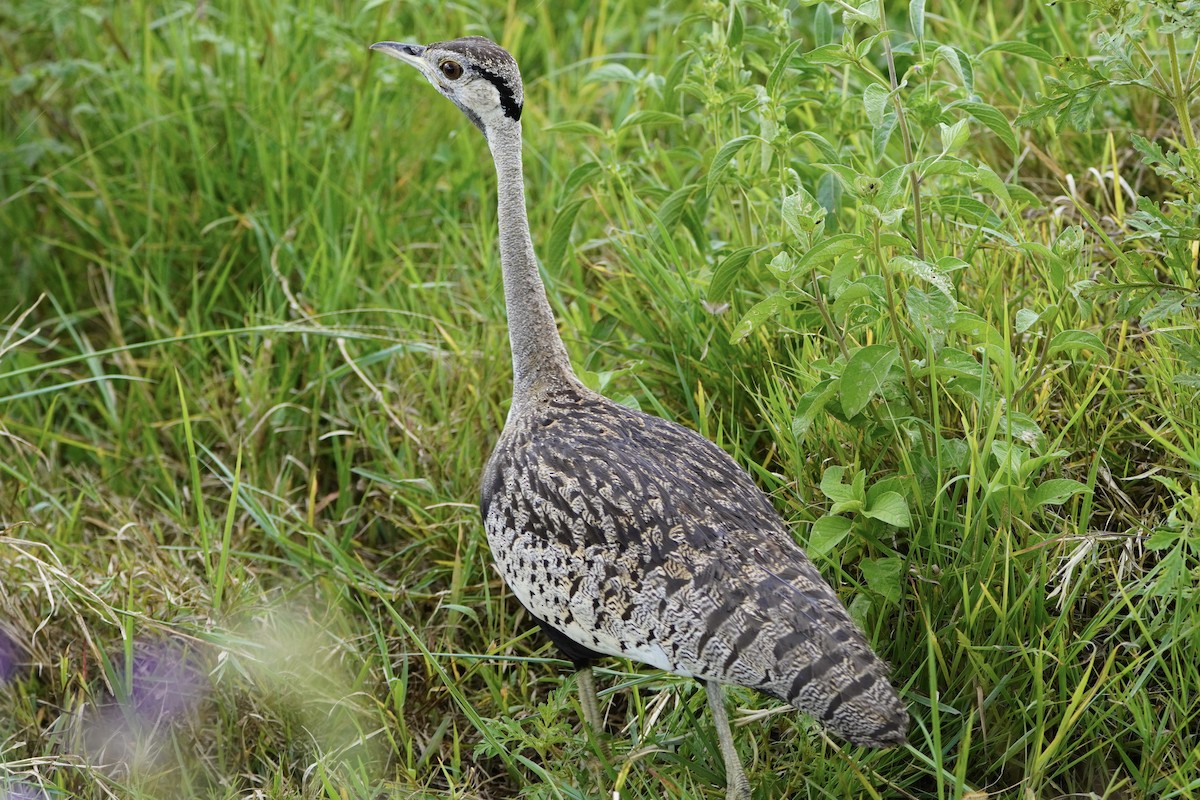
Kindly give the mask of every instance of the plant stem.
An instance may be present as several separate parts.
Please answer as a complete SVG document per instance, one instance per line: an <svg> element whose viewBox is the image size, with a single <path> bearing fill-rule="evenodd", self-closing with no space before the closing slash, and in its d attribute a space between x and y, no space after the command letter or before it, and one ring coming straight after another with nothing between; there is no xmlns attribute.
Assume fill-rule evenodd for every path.
<svg viewBox="0 0 1200 800"><path fill-rule="evenodd" d="M1053 331L1053 326L1057 319L1059 312L1055 313L1044 321L1045 334L1041 342L1038 359L1028 378L1016 391L1013 395L1011 403L1015 406L1024 393L1033 387L1038 380L1044 373L1044 369L1049 357L1049 348Z"/></svg>
<svg viewBox="0 0 1200 800"><path fill-rule="evenodd" d="M1166 36L1171 69L1172 90L1171 100L1180 123L1183 133L1185 144L1190 149L1196 148L1197 144L1188 108L1187 94L1183 86L1182 78L1176 44L1176 37L1174 33Z"/></svg>
<svg viewBox="0 0 1200 800"><path fill-rule="evenodd" d="M885 11L885 3L879 0L879 22L888 70L893 104L897 115L897 121L902 137L906 161L910 166L915 161L910 132L907 123L903 105L896 93L898 82ZM917 257L924 260L925 254L922 206L920 188L920 177L915 170L910 170L909 174L913 200L915 223L915 246Z"/></svg>
<svg viewBox="0 0 1200 800"><path fill-rule="evenodd" d="M925 410L917 392L915 379L912 373L911 358L906 340L906 332L901 326L897 309L897 298L892 286L892 275L888 268L879 235L879 226L877 222L872 225L872 234L875 255L879 262L887 296L887 305L889 318L900 352L906 379L906 386L913 411L919 418L925 418ZM928 439L924 439L928 453L930 453L930 443Z"/></svg>
<svg viewBox="0 0 1200 800"><path fill-rule="evenodd" d="M1171 33L1166 36L1170 61L1172 86L1171 100L1182 130L1186 147L1194 151L1197 145L1194 131L1190 116L1188 94L1184 87L1177 50L1175 33ZM1192 269L1195 270L1198 257L1195 249L1196 243L1192 241L1193 262ZM1189 192L1188 200L1192 200L1192 193Z"/></svg>
<svg viewBox="0 0 1200 800"><path fill-rule="evenodd" d="M811 275L813 294L820 314L828 330L836 341L843 357L848 360L850 354L841 332L835 325L824 298L815 269Z"/></svg>

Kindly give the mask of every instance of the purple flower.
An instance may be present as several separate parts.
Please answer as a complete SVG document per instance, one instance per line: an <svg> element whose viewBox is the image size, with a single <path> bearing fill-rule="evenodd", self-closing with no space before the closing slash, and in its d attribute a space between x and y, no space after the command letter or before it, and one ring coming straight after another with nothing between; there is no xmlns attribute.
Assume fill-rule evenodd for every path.
<svg viewBox="0 0 1200 800"><path fill-rule="evenodd" d="M5 631L0 628L0 683L4 683L15 679L19 671L18 666L20 653L21 651L14 638Z"/></svg>
<svg viewBox="0 0 1200 800"><path fill-rule="evenodd" d="M153 642L135 643L130 692L130 703L140 718L152 724L174 719L194 706L207 692L207 679L199 657L183 643L176 640L163 640Z"/></svg>
<svg viewBox="0 0 1200 800"><path fill-rule="evenodd" d="M47 800L47 795L42 789L22 781L17 781L9 784L0 784L0 800Z"/></svg>

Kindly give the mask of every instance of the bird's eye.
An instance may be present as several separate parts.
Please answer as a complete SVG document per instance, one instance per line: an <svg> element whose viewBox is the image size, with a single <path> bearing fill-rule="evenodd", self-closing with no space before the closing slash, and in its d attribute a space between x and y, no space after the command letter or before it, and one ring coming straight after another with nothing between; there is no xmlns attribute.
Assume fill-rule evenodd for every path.
<svg viewBox="0 0 1200 800"><path fill-rule="evenodd" d="M440 63L440 70L445 77L450 80L456 80L463 75L463 68L459 63L451 60L447 60Z"/></svg>

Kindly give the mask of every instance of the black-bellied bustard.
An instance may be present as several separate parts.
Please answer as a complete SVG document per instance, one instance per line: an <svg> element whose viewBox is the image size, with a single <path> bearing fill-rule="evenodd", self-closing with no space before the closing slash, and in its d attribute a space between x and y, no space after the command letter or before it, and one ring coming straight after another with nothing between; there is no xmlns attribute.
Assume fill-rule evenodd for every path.
<svg viewBox="0 0 1200 800"><path fill-rule="evenodd" d="M597 729L601 721L590 664L602 655L628 658L704 682L725 763L729 800L749 798L749 785L733 744L720 684L750 686L796 706L854 744L884 747L904 742L909 715L888 680L887 672L835 595L794 540L764 494L725 452L686 427L621 406L586 388L572 371L540 277L526 216L522 162L523 88L518 66L507 50L484 38L473 36L424 46L383 41L371 46L416 67L438 91L455 103L485 136L497 171L501 262L514 374L513 400L508 418L483 475L481 508L489 544L501 575L522 604L576 667L585 722Z"/></svg>

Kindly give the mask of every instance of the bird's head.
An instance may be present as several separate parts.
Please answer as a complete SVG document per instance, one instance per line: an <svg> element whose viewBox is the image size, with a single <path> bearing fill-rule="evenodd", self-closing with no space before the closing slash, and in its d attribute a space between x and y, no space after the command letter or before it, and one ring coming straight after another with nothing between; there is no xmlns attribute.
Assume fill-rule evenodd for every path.
<svg viewBox="0 0 1200 800"><path fill-rule="evenodd" d="M383 52L416 67L437 90L456 104L487 137L501 126L519 123L523 106L523 88L518 65L506 50L484 37L470 36L445 42L437 42L425 46L392 42L381 42L371 45L370 49Z"/></svg>

